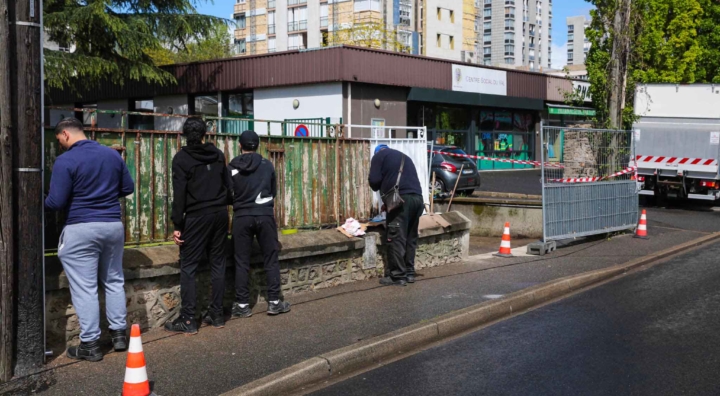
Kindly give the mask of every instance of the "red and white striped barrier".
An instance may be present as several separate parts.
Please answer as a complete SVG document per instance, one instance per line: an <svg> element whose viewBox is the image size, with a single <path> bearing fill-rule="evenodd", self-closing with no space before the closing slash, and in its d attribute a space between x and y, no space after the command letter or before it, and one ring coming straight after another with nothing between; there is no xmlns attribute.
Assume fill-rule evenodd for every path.
<svg viewBox="0 0 720 396"><path fill-rule="evenodd" d="M654 163L660 165L684 165L717 166L719 161L716 159L689 158L658 156L651 156L637 155L636 158L638 162Z"/></svg>
<svg viewBox="0 0 720 396"><path fill-rule="evenodd" d="M549 179L548 182L567 183L584 183L601 181L635 172L638 168L635 166L630 166L623 170L604 177L591 177L577 178L555 179Z"/></svg>
<svg viewBox="0 0 720 396"><path fill-rule="evenodd" d="M516 160L510 159L489 157L481 156L477 156L466 154L459 154L446 152L434 151L428 150L428 152L435 154L447 155L457 157L473 159L480 160L492 161L506 163L514 163L526 165L542 166L542 163L537 161L521 160ZM549 163L545 163L545 167L564 168L563 164Z"/></svg>

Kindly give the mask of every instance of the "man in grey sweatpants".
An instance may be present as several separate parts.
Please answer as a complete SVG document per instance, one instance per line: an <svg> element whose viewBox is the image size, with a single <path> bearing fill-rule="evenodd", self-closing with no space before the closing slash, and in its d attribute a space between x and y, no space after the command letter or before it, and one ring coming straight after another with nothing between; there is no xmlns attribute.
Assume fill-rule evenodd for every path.
<svg viewBox="0 0 720 396"><path fill-rule="evenodd" d="M103 358L98 341L101 333L98 294L98 283L102 284L105 294L106 313L114 348L118 352L127 349L126 305L122 264L124 244L124 228L122 223L119 198L134 193L134 183L122 158L118 152L85 137L82 123L74 118L66 118L59 122L55 129L56 139L65 152L57 158L53 168L49 194L45 201L45 208L54 211L67 210L67 220L58 244L58 255L69 282L73 304L80 322L80 345L68 348L67 356L74 359L98 361Z"/></svg>

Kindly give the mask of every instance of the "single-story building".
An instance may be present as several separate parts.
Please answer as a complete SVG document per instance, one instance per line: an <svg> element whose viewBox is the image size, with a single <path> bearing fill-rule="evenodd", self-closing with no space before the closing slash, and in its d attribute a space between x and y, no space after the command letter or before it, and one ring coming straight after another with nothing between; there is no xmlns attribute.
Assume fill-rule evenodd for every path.
<svg viewBox="0 0 720 396"><path fill-rule="evenodd" d="M163 68L177 78L177 83L163 86L131 81L121 85L104 82L94 89L74 91L49 90L48 105L171 114L187 114L296 122L342 123L348 125L372 125L386 128L347 128L346 135L354 138L382 134L386 137L406 137L406 131L387 127L428 127L428 138L436 144L458 146L470 154L513 159L535 159L539 143L537 136L541 119L548 115L548 105L563 105L564 93L574 89L571 80L539 73L495 68L401 53L347 46L340 46L315 50L283 52L168 66ZM127 117L129 129L180 130L182 118L135 116ZM99 114L96 125L101 128L120 128L123 120L113 114ZM254 121L253 128L259 133L283 134L282 125ZM479 160L479 169L517 168L526 166ZM51 110L45 118L53 126L68 111Z"/></svg>

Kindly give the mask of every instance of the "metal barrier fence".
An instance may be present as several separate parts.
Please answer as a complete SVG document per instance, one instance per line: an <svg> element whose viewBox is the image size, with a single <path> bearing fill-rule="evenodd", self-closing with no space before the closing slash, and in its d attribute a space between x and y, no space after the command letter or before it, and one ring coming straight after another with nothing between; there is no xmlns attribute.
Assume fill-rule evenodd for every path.
<svg viewBox="0 0 720 396"><path fill-rule="evenodd" d="M341 132L335 137L309 137L261 136L260 154L272 161L276 169L278 188L275 211L279 228L312 228L336 225L349 217L366 220L372 217L372 192L367 184L371 155L369 140L343 138ZM123 128L101 128L96 126L96 112L91 109L74 109L89 113L90 126L85 128L88 138L117 149L122 155L135 182L136 192L122 201L122 216L126 231L126 244L133 245L158 243L171 240L173 228L170 218L173 197L171 159L184 144L184 139L178 130L146 130ZM223 151L228 161L240 154L239 134L223 134L211 132L207 138ZM45 135L45 186L49 185L53 165L60 152L53 129L47 128ZM47 247L56 246L64 221L64 214L48 214L45 230ZM179 121L189 116L158 114L154 117L170 117ZM113 112L125 119L134 113L128 112ZM268 125L283 122L262 121ZM336 124L324 126L336 128ZM126 120L120 125L127 126Z"/></svg>
<svg viewBox="0 0 720 396"><path fill-rule="evenodd" d="M638 218L638 204L637 185L635 180L634 151L630 131L561 128L557 127L543 127L541 135L542 155L543 234L545 242L630 229L636 226Z"/></svg>

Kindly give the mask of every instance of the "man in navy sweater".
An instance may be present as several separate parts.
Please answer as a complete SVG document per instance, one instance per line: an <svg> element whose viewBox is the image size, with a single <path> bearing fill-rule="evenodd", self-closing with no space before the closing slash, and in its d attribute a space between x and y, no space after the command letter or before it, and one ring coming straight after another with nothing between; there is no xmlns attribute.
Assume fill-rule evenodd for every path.
<svg viewBox="0 0 720 396"><path fill-rule="evenodd" d="M415 283L415 258L418 238L419 220L424 210L424 203L421 185L413 161L407 156L401 152L390 148L386 145L382 144L376 147L369 174L369 184L373 191L380 191L381 195L388 193L393 189L398 181L401 165L403 169L398 186L399 193L404 202L401 207L387 213L386 222L387 226L386 239L388 264L386 270L386 277L380 280L381 285L389 285L406 286L406 283Z"/></svg>
<svg viewBox="0 0 720 396"><path fill-rule="evenodd" d="M80 322L80 345L68 348L67 356L74 359L100 361L103 357L98 340L101 334L98 295L98 281L102 283L105 293L106 312L114 349L120 351L127 349L126 305L122 264L125 232L121 219L121 211L119 199L134 192L134 183L123 160L117 151L86 138L82 123L74 118L65 118L57 124L55 131L57 141L66 152L57 157L53 168L49 194L45 201L45 209L55 211L67 210L67 220L59 241L58 254L69 282L73 304Z"/></svg>

